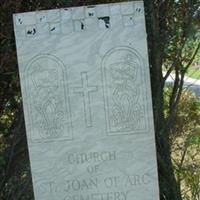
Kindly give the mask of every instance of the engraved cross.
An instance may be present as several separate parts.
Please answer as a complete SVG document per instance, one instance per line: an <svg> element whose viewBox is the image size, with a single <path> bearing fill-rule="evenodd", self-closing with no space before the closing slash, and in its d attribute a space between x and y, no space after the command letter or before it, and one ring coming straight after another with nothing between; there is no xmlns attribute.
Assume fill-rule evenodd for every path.
<svg viewBox="0 0 200 200"><path fill-rule="evenodd" d="M90 86L88 82L88 77L87 72L81 72L81 87L75 87L73 90L74 93L77 93L82 95L84 107L84 111L86 127L92 127L92 116L91 111L90 94L92 92L96 92L98 91L98 87L96 86Z"/></svg>

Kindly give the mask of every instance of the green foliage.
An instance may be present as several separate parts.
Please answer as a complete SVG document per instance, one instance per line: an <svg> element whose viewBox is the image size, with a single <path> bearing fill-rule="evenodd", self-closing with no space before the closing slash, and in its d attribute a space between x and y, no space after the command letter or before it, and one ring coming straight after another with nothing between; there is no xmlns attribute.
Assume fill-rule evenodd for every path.
<svg viewBox="0 0 200 200"><path fill-rule="evenodd" d="M36 10L48 9L72 6L117 2L114 0L22 0L1 0L0 15L1 32L0 33L0 54L1 58L0 67L0 199L7 200L29 200L33 198L28 157L23 127L24 122L20 117L24 115L21 110L21 96L17 65L15 44L13 32L12 15L14 13ZM162 68L163 65L166 71L171 71L178 74L187 72L191 73L188 67L194 59L193 54L199 43L199 18L195 17L194 14L199 6L197 0L181 0L177 1L165 0L161 1L153 0L145 0L149 50L151 66L152 85L157 142L159 163L159 171L161 175L170 170L168 159L170 153L163 143L168 143L168 134L160 134L167 121L166 119L170 118L171 108L175 109L174 105L178 98L176 98L181 90L181 84L178 78L173 90L167 89L164 107L163 112L163 106ZM173 122L174 128L170 135L171 148L177 180L177 184L181 184L183 200L199 200L199 156L199 118L200 120L199 111L200 103L194 96L187 92L184 92L178 110L178 115ZM162 199L169 200L178 200L176 193L173 181L169 177L173 176L171 170L160 182L161 195ZM200 59L200 52L197 52L196 59ZM165 120L160 119L164 111L165 116ZM166 169L161 168L163 162Z"/></svg>
<svg viewBox="0 0 200 200"><path fill-rule="evenodd" d="M199 60L200 56L200 51L195 52L195 49L197 49L200 43L199 19L194 17L197 11L199 6L197 1L188 1L186 4L186 1L174 1L176 2L171 2L172 8L168 9L167 16L167 29L166 44L164 49L163 64L164 70L169 70L172 72L185 73L190 66L192 61Z"/></svg>
<svg viewBox="0 0 200 200"><path fill-rule="evenodd" d="M171 137L171 152L175 171L178 184L179 183L182 190L182 194L183 200L200 200L200 100L196 97L190 92L186 90L184 90L181 97L176 118L174 122L174 126L172 130ZM167 95L165 100L168 101Z"/></svg>
<svg viewBox="0 0 200 200"><path fill-rule="evenodd" d="M192 68L188 68L187 72L187 76L192 78L195 79L200 80L200 68L198 68L190 67Z"/></svg>

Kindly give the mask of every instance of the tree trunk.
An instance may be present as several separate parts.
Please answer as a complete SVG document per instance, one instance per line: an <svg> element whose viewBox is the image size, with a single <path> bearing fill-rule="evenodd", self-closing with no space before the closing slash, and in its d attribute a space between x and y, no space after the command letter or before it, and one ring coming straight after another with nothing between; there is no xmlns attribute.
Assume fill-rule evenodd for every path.
<svg viewBox="0 0 200 200"><path fill-rule="evenodd" d="M158 164L159 175L160 189L160 200L182 200L180 188L176 180L171 159L171 153L169 135L169 130L165 129L166 124L164 116L164 99L163 94L164 84L162 72L162 68L164 45L164 41L162 41L162 37L160 33L159 15L157 7L156 9L153 1L149 1L145 1L146 17L147 28L148 38L149 56L151 77L152 97L153 103L154 119L156 139L157 148Z"/></svg>

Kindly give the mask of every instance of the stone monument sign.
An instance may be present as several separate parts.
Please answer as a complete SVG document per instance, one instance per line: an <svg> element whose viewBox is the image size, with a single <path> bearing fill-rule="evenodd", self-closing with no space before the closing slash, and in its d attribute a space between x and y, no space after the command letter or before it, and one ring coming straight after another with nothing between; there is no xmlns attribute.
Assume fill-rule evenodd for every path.
<svg viewBox="0 0 200 200"><path fill-rule="evenodd" d="M59 9L20 13L13 15L22 94L28 143L35 200L159 200L155 142L148 58L143 1L129 2Z"/></svg>

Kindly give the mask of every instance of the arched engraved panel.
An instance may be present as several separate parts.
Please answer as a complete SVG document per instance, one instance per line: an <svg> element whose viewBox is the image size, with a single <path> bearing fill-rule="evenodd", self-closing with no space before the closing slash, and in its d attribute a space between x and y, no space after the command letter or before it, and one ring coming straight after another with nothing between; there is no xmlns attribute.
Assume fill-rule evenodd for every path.
<svg viewBox="0 0 200 200"><path fill-rule="evenodd" d="M67 74L66 69L63 63L56 57L52 55L40 55L35 57L29 62L25 73L26 93L28 100L28 110L30 129L30 137L32 142L41 142L68 139L72 139L71 126L71 119L68 94L67 81Z"/></svg>
<svg viewBox="0 0 200 200"><path fill-rule="evenodd" d="M146 109L145 103L144 99L146 95L144 89L143 70L143 61L141 57L137 51L131 48L127 47L117 47L107 52L104 57L102 63L102 70L103 86L105 107L106 119L107 131L108 135L129 134L137 133L146 131L147 119L145 115Z"/></svg>

